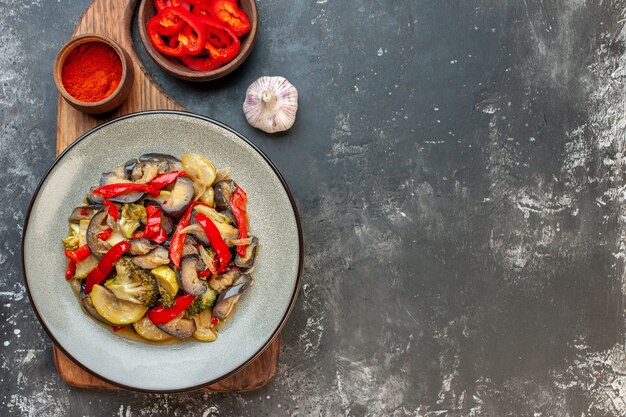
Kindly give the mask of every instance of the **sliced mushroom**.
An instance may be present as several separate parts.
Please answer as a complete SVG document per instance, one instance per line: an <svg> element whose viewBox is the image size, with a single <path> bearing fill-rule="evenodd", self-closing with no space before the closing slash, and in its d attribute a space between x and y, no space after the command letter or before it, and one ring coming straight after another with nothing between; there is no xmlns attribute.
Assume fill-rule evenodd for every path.
<svg viewBox="0 0 626 417"><path fill-rule="evenodd" d="M155 249L158 245L148 239L144 238L140 238L138 239L134 239L130 241L130 249L128 250L128 254L133 255L144 255L148 254L151 250Z"/></svg>
<svg viewBox="0 0 626 417"><path fill-rule="evenodd" d="M141 336L146 339L154 341L161 341L166 340L171 338L170 335L159 328L154 324L151 321L147 316L143 316L138 322L133 323L134 330Z"/></svg>
<svg viewBox="0 0 626 417"><path fill-rule="evenodd" d="M209 281L209 285L215 290L221 293L229 287L233 285L234 281L238 279L241 274L238 270L233 269L233 270L227 272L213 277Z"/></svg>
<svg viewBox="0 0 626 417"><path fill-rule="evenodd" d="M171 155L158 153L148 153L140 156L139 159L140 162L147 162L158 163L159 169L159 173L163 173L168 172L172 170L182 170L182 164L180 160Z"/></svg>
<svg viewBox="0 0 626 417"><path fill-rule="evenodd" d="M170 263L169 257L169 253L164 247L158 246L145 255L132 257L131 259L134 264L142 268L147 269L153 269L161 265L166 265Z"/></svg>
<svg viewBox="0 0 626 417"><path fill-rule="evenodd" d="M108 214L106 210L101 210L92 217L86 232L86 241L93 255L99 258L103 255L110 249L109 245L98 237L98 234L109 228L107 221Z"/></svg>
<svg viewBox="0 0 626 417"><path fill-rule="evenodd" d="M214 199L217 211L222 211L228 209L230 206L231 196L235 191L237 187L234 181L230 180L226 180L218 182L214 186L214 190L215 192Z"/></svg>
<svg viewBox="0 0 626 417"><path fill-rule="evenodd" d="M245 255L241 256L238 252L235 258L235 265L241 268L245 269L249 269L253 267L258 251L258 239L253 236L251 244L247 245L245 249Z"/></svg>
<svg viewBox="0 0 626 417"><path fill-rule="evenodd" d="M213 315L220 320L224 320L230 314L240 297L251 284L253 279L247 274L242 274L237 278L232 287L221 293L220 294L213 309Z"/></svg>
<svg viewBox="0 0 626 417"><path fill-rule="evenodd" d="M175 318L169 322L165 324L156 325L158 328L171 335L178 338L186 338L192 336L196 330L196 326L193 320L184 317L185 313L183 312Z"/></svg>
<svg viewBox="0 0 626 417"><path fill-rule="evenodd" d="M171 216L178 216L184 213L188 206L193 201L194 193L193 181L185 177L178 177L174 185L167 200L161 204L163 212Z"/></svg>
<svg viewBox="0 0 626 417"><path fill-rule="evenodd" d="M100 205L86 205L84 206L80 206L75 208L72 212L69 218L69 223L78 223L82 220L89 220L103 207Z"/></svg>
<svg viewBox="0 0 626 417"><path fill-rule="evenodd" d="M180 279L183 290L189 294L199 296L207 291L207 284L199 279L197 271L197 265L199 261L199 257L195 255L184 256L181 262Z"/></svg>

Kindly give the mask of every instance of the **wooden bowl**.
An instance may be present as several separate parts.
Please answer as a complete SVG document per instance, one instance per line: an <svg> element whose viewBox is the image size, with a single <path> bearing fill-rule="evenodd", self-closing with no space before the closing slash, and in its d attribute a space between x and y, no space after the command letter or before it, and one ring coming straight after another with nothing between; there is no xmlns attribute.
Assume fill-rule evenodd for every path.
<svg viewBox="0 0 626 417"><path fill-rule="evenodd" d="M123 103L130 93L134 78L134 72L131 59L127 52L117 43L108 37L96 34L85 34L73 38L64 45L60 50L56 58L54 65L54 78L57 88L62 96L70 105L79 110L91 114L99 114L108 112L114 109ZM107 97L97 102L85 102L77 99L68 93L63 84L61 75L63 66L69 53L79 46L91 42L99 42L110 45L120 58L122 66L122 77L119 85L115 91Z"/></svg>
<svg viewBox="0 0 626 417"><path fill-rule="evenodd" d="M255 0L239 0L239 6L248 16L251 24L251 28L249 32L240 38L241 42L241 48L237 57L225 65L213 71L197 71L189 68L176 58L161 53L154 48L148 36L146 27L147 23L157 12L153 0L142 0L139 6L138 17L139 31L142 42L149 55L164 71L173 76L182 79L196 82L211 81L222 77L232 72L244 62L251 52L256 40L259 22L257 8Z"/></svg>

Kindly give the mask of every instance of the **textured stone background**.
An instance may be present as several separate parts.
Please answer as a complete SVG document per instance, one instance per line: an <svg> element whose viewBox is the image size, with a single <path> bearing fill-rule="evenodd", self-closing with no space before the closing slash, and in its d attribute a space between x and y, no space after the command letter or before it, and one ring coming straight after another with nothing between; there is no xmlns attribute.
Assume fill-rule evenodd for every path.
<svg viewBox="0 0 626 417"><path fill-rule="evenodd" d="M259 0L261 31L256 48L244 66L223 81L198 86L171 79L146 62L159 83L190 110L219 119L244 133L277 163L291 186L301 210L307 254L303 287L295 310L284 332L279 372L269 386L252 393L155 395L83 391L65 386L54 370L50 343L31 311L21 278L19 244L26 208L37 182L54 158L57 95L51 75L53 58L89 1L0 1L0 283L0 371L2 415L53 416L203 416L318 415L383 416L626 416L626 352L624 348L624 259L626 255L624 203L625 15L625 0L454 0L426 1ZM298 87L301 99L297 125L287 134L272 138L248 127L239 109L247 85L259 75L284 75Z"/></svg>

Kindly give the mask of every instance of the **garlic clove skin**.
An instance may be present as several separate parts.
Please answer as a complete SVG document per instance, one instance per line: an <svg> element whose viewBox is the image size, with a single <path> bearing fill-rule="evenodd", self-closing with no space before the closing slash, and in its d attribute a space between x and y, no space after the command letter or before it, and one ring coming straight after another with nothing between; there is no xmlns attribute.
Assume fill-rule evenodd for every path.
<svg viewBox="0 0 626 417"><path fill-rule="evenodd" d="M248 123L254 127L269 133L274 133L287 130L292 127L295 121L298 104L298 93L296 88L286 79L280 76L264 76L259 78L248 87L243 105L243 111Z"/></svg>

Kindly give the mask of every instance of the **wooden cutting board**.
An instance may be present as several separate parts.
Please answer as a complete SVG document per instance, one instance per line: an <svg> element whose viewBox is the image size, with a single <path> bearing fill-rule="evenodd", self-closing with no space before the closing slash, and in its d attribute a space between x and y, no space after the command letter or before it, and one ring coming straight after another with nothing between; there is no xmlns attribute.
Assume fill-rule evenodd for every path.
<svg viewBox="0 0 626 417"><path fill-rule="evenodd" d="M134 66L135 80L128 99L115 111L105 117L96 117L85 114L73 108L59 95L58 106L57 155L82 134L103 122L122 115L140 111L160 109L185 110L181 105L167 95L151 78L141 63L134 49L130 33L133 14L138 0L95 0L84 13L73 32L73 36L88 33L94 33L107 36L118 42L130 55ZM202 389L208 391L244 391L256 389L266 384L275 375L280 348L280 337L276 337L263 353L247 366L235 374L217 383ZM61 351L58 347L54 345L54 360L60 376L70 385L83 388L121 389L99 379L84 370Z"/></svg>

